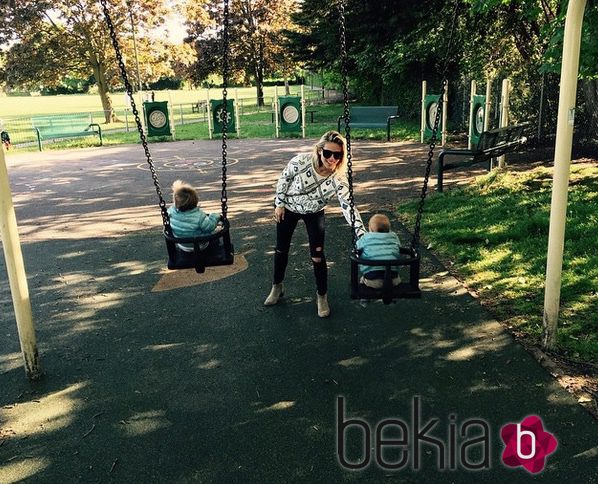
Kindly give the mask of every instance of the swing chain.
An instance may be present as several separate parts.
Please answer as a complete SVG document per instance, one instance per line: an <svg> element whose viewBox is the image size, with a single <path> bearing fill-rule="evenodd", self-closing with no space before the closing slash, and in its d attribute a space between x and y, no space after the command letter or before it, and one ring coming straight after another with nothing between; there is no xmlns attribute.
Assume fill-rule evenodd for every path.
<svg viewBox="0 0 598 484"><path fill-rule="evenodd" d="M426 198L429 178L431 170L435 147L437 140L438 130L440 122L440 117L443 109L444 95L448 82L448 80L444 77L436 109L435 117L429 146L428 157L426 163L426 169L417 212L415 226L411 244L412 249L417 251L420 241L420 227L423 214L425 198Z"/></svg>
<svg viewBox="0 0 598 484"><path fill-rule="evenodd" d="M456 28L456 24L458 16L459 2L455 1L454 9L451 23L450 32L446 46L446 51L441 73L442 83L441 90L437 104L433 127L429 145L428 158L426 164L425 176L416 217L415 227L411 243L412 250L417 251L420 243L420 227L423 214L424 206L434 153L435 146L437 141L438 131L440 124L441 114L443 109L444 97L448 84L448 71L449 57Z"/></svg>
<svg viewBox="0 0 598 484"><path fill-rule="evenodd" d="M354 198L351 141L351 137L348 79L348 70L346 36L346 27L344 2L340 1L338 5L339 15L340 48L341 52L341 67L344 105L343 116L345 127L345 133L347 156L347 178L349 190L349 195L350 217L352 237L352 246L354 251L356 244L356 232L355 228L356 224L355 205Z"/></svg>
<svg viewBox="0 0 598 484"><path fill-rule="evenodd" d="M222 42L223 40L222 53L222 68L223 72L222 91L223 104L222 115L222 179L221 202L222 217L226 221L228 208L227 203L228 199L227 194L227 140L228 122L227 87L229 72L229 57L228 53L229 49L229 0L224 0Z"/></svg>
<svg viewBox="0 0 598 484"><path fill-rule="evenodd" d="M100 0L105 18L106 22L108 26L111 39L118 63L121 76L128 96L130 101L132 111L144 150L156 191L159 198L159 205L161 212L163 224L166 232L171 234L170 220L162 193L158 178L152 159L137 107L133 95L133 88L128 78L121 50L117 39L115 29L107 5L107 0Z"/></svg>

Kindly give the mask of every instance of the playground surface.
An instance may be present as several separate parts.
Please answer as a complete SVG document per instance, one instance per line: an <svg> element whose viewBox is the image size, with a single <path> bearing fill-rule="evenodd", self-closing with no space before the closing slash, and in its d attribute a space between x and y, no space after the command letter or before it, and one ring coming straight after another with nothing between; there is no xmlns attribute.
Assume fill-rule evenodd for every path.
<svg viewBox="0 0 598 484"><path fill-rule="evenodd" d="M300 225L294 238L283 300L274 308L261 305L270 288L274 232L271 203L279 172L296 152L309 150L314 140L230 140L228 144L229 215L237 260L235 266L198 275L191 271L168 272L156 194L140 146L122 146L8 156L9 172L21 238L44 378L30 383L23 370L10 292L5 275L0 281L0 482L217 482L228 483L437 482L598 482L598 424L480 305L430 252L423 251L421 300L401 300L388 306L375 301L364 306L349 298L349 265L350 231L335 204L328 206L326 255L329 265L331 318L317 318L314 283L305 232ZM417 197L423 180L426 148L416 143L355 142L354 149L356 203L365 220L373 211L390 210L397 199ZM170 184L179 177L198 186L202 207L208 211L220 211L220 142L210 141L150 144L165 198L170 199ZM501 427L537 415L559 445L546 459L546 468L534 477L521 467L504 466ZM465 183L483 169L451 172L446 185ZM403 463L400 469L381 468L376 459L389 463ZM364 470L346 470L346 464L367 463ZM385 439L400 440L403 444L375 446ZM376 432L389 419L396 421L377 437ZM370 428L372 442L364 443L365 426ZM338 456L339 433L347 448ZM407 241L407 235L395 220L394 227ZM345 427L353 419L361 419L360 426ZM476 463L486 464L482 470L471 470ZM2 260L0 274L7 274Z"/></svg>

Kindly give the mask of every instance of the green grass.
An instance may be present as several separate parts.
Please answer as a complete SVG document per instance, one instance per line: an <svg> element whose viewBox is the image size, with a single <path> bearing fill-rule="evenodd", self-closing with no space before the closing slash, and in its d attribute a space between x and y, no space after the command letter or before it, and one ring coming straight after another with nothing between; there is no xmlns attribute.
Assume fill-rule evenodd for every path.
<svg viewBox="0 0 598 484"><path fill-rule="evenodd" d="M271 107L258 112L254 106L252 110L246 106L240 118L240 137L245 139L266 138L275 138L275 127L272 122ZM319 137L324 132L331 129L337 129L337 120L343 109L342 104L324 104L309 107L315 111L313 124L308 114L305 132L306 137L311 138ZM102 126L104 145L130 144L139 142L139 136L133 119L129 116L129 132L125 132L125 122ZM189 123L190 106L188 112L184 113L185 124L176 124L176 140L209 139L207 122L198 120L198 114ZM27 120L21 131L9 130L16 151L34 151L38 149L34 134ZM43 142L43 150L98 146L97 136L84 137ZM392 125L391 132L393 140L416 140L419 136L419 124L415 121L401 121ZM352 137L359 139L376 140L386 140L386 129L360 129L351 131ZM280 138L301 138L301 131L290 133L280 133ZM149 139L149 143L170 141L170 138L159 138ZM236 138L237 133L229 133L229 138ZM180 118L175 111L175 121L179 122Z"/></svg>
<svg viewBox="0 0 598 484"><path fill-rule="evenodd" d="M0 119L10 119L16 117L29 117L35 115L81 112L99 112L103 110L99 94L73 94L69 95L41 96L0 96ZM207 99L208 89L198 89L196 90L173 90L155 91L155 101L168 101L174 105L184 105ZM228 98L243 98L248 104L250 99L255 105L256 91L255 87L245 88L228 88ZM129 104L123 91L110 94L114 109L121 111ZM264 88L264 95L268 104L271 100L276 88L268 86ZM209 89L209 97L214 100L222 97L221 89ZM290 86L291 94L295 95L300 91L300 86ZM142 104L139 96L135 95L136 104ZM318 97L318 91L314 91L309 98ZM283 95L285 90L279 86L278 94ZM309 90L305 87L306 98ZM143 91L147 94L152 91Z"/></svg>
<svg viewBox="0 0 598 484"><path fill-rule="evenodd" d="M542 330L544 288L552 183L552 170L544 167L521 173L497 171L478 179L474 185L462 190L452 190L442 194L434 194L427 200L422 225L422 238L442 258L452 262L454 271L476 292L498 318L503 321L517 333L539 343ZM598 166L572 165L564 253L558 343L559 351L572 358L597 363L598 357L598 254L596 250L598 219ZM416 204L410 203L398 206L398 216L408 223L413 224Z"/></svg>

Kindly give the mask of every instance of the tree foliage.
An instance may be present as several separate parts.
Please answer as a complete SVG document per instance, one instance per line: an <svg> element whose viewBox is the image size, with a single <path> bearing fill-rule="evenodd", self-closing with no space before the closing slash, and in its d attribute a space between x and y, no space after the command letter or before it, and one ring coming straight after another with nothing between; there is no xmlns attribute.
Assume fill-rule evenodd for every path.
<svg viewBox="0 0 598 484"><path fill-rule="evenodd" d="M420 2L369 0L345 0L350 87L360 101L370 103L397 104L404 113L413 116L418 112L422 80L427 80L432 92L438 88L443 76L448 78L452 99L465 96L471 79L479 80L511 78L513 87L512 110L514 116L522 120L535 119L538 114L541 92L545 93L543 108L545 117L555 117L558 98L558 78L550 73L559 71L562 46L562 35L567 3L556 0L454 0L450 2L427 0ZM300 10L292 17L298 29L287 34L287 41L296 61L304 63L312 69L326 69L340 75L338 20L336 3L322 4L315 0L302 0ZM596 117L598 106L590 107L598 96L595 89L598 66L594 60L598 57L597 0L589 0L584 25L581 65L581 77L586 79L583 88L586 111ZM458 112L459 104L451 101L449 107ZM453 26L455 7L458 14Z"/></svg>
<svg viewBox="0 0 598 484"><path fill-rule="evenodd" d="M263 105L263 83L266 76L276 72L287 75L293 68L290 57L285 54L282 44L282 31L290 27L289 14L294 8L295 0L231 0L229 8L229 41L230 81L248 84L253 81L256 85L259 105ZM219 0L189 0L185 10L187 21L188 36L187 41L194 46L197 54L197 60L189 74L199 84L213 74L223 75L222 55L223 2Z"/></svg>
<svg viewBox="0 0 598 484"><path fill-rule="evenodd" d="M0 41L11 46L4 54L4 64L0 71L0 78L9 86L17 86L29 88L59 87L64 79L70 77L82 79L94 77L108 123L114 116L109 91L113 87L120 84L115 59L100 3L95 0L56 0L50 1L13 0L4 8L0 22ZM114 25L127 61L130 73L134 72L132 61L134 57L131 43L130 26L131 14L139 33L149 32L162 23L164 15L167 11L167 2L163 0L137 0L128 4L120 0L107 0ZM170 72L167 66L168 55L164 45L143 35L139 35L137 45L146 80L152 80Z"/></svg>

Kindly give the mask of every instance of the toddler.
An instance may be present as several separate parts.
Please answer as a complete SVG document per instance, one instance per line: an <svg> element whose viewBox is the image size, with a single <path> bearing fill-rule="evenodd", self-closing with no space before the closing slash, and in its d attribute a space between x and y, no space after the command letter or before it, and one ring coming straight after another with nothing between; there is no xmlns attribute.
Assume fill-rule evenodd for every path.
<svg viewBox="0 0 598 484"><path fill-rule="evenodd" d="M368 224L369 232L363 235L357 242L357 248L361 250L361 258L369 260L395 260L400 258L400 241L396 233L390 231L390 220L386 215L380 214L374 214L370 219ZM362 275L360 282L371 288L379 289L383 287L385 270L385 266L378 266L360 265L360 271ZM400 283L400 278L397 270L391 272L392 280L392 284L396 286Z"/></svg>
<svg viewBox="0 0 598 484"><path fill-rule="evenodd" d="M215 232L221 219L220 214L207 214L198 207L198 196L197 192L191 185L180 180L176 180L172 185L173 193L173 205L168 210L173 235L178 238L192 238L211 234ZM177 244L177 247L186 252L193 252L193 244ZM200 245L200 249L205 249L208 245L207 242Z"/></svg>

